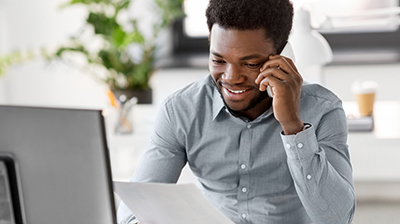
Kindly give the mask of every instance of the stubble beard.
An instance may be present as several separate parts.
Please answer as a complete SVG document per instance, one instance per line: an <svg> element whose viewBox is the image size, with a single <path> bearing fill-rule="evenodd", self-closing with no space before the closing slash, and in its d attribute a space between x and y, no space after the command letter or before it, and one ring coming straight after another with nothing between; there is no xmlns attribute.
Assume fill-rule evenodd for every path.
<svg viewBox="0 0 400 224"><path fill-rule="evenodd" d="M254 108L255 107L266 99L269 98L267 91L260 92L260 95L256 98L251 99L251 100L248 106L245 108L241 110L233 110L233 109L229 107L224 98L220 90L219 91L220 95L224 103L224 104L228 110L235 114L239 115Z"/></svg>

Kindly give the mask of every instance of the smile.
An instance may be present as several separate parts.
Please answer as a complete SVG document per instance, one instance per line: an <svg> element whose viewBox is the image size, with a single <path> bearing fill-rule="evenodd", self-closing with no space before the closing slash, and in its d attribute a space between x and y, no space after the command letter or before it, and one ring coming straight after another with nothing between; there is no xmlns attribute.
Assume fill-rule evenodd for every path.
<svg viewBox="0 0 400 224"><path fill-rule="evenodd" d="M229 92L236 94L238 94L246 92L248 90L235 90L237 91L226 88Z"/></svg>

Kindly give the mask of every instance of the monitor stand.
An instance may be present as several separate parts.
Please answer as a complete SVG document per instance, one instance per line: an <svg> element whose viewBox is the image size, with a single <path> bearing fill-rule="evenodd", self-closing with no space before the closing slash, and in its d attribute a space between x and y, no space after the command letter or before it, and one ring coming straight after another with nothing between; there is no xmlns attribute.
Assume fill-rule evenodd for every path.
<svg viewBox="0 0 400 224"><path fill-rule="evenodd" d="M24 223L23 218L21 206L22 202L20 200L18 180L16 163L15 162L12 155L7 153L0 153L0 223L12 224L17 223Z"/></svg>

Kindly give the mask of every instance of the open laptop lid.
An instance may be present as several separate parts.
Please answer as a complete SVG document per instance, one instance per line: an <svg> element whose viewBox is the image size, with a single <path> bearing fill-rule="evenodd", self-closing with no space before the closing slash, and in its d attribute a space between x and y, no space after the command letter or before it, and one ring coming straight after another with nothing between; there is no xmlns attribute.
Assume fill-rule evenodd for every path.
<svg viewBox="0 0 400 224"><path fill-rule="evenodd" d="M109 154L107 146L103 116L100 110L89 110L9 106L0 106L0 157L6 160L9 167L15 172L9 171L10 176L16 176L11 191L18 194L19 200L14 206L19 205L14 209L17 215L16 219L30 224L59 223L69 224L74 223L102 223L106 224L117 223L116 219Z"/></svg>

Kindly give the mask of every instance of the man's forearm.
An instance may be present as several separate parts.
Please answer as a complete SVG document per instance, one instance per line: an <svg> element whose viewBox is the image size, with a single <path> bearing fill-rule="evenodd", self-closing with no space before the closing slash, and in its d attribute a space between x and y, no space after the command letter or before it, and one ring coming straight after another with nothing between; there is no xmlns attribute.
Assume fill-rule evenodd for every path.
<svg viewBox="0 0 400 224"><path fill-rule="evenodd" d="M349 159L343 151L347 151L347 145L342 141L318 142L315 136L313 126L297 137L287 136L283 137L286 151L288 156L288 165L298 194L308 214L316 224L321 223L325 224L330 223L340 224L350 222L354 211L355 201L355 196L353 188L352 172Z"/></svg>

